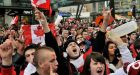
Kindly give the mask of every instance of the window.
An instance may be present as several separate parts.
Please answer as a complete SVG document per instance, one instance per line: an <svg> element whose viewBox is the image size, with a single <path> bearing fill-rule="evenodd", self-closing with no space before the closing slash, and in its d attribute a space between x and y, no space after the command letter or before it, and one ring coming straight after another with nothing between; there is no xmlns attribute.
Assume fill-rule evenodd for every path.
<svg viewBox="0 0 140 75"><path fill-rule="evenodd" d="M0 5L4 5L4 4L3 0L0 0Z"/></svg>

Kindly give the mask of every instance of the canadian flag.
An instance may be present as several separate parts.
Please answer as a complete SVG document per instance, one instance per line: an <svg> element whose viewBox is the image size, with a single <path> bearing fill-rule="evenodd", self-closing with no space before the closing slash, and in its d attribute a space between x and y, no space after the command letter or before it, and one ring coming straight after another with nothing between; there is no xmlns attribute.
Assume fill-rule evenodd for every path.
<svg viewBox="0 0 140 75"><path fill-rule="evenodd" d="M50 0L31 0L31 2L32 6L40 8L46 9L50 10Z"/></svg>
<svg viewBox="0 0 140 75"><path fill-rule="evenodd" d="M18 22L18 16L15 16L12 20L10 24L13 25L13 24L17 24Z"/></svg>
<svg viewBox="0 0 140 75"><path fill-rule="evenodd" d="M23 33L22 32L22 37L24 40L26 46L30 45L31 44L39 44L40 42L41 45L45 45L45 38L44 31L42 26L38 24L39 25L21 25L21 30ZM54 23L51 23L48 25L51 31L56 38L56 31Z"/></svg>
<svg viewBox="0 0 140 75"><path fill-rule="evenodd" d="M22 25L21 28L23 32L23 35L22 35L24 39L25 45L27 46L31 44L39 44L40 42L41 45L45 45L45 37L43 27L40 25Z"/></svg>

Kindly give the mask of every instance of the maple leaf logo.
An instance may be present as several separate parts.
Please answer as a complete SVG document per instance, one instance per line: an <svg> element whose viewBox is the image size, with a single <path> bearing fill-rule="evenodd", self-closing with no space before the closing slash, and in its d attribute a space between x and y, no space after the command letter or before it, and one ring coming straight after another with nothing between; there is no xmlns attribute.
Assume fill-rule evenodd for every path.
<svg viewBox="0 0 140 75"><path fill-rule="evenodd" d="M38 36L36 37L43 36L44 35L44 31L41 26L38 26L36 30L34 30L34 34Z"/></svg>

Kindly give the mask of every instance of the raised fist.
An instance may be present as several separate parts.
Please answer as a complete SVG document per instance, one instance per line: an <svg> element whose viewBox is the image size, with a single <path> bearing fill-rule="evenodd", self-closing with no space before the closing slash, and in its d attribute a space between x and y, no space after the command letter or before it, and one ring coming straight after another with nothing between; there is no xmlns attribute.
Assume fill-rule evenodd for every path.
<svg viewBox="0 0 140 75"><path fill-rule="evenodd" d="M12 59L12 55L14 51L12 43L13 42L9 39L7 39L4 43L0 45L0 56L2 59L2 64L6 65L10 65L12 62L11 63Z"/></svg>

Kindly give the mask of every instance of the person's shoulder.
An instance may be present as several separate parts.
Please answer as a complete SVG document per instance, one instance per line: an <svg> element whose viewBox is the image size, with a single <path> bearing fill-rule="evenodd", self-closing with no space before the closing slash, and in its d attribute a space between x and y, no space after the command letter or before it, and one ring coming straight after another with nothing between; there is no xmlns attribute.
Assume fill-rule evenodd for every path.
<svg viewBox="0 0 140 75"><path fill-rule="evenodd" d="M122 68L117 69L114 73L110 73L109 75L127 75L124 71L124 69Z"/></svg>
<svg viewBox="0 0 140 75"><path fill-rule="evenodd" d="M140 70L140 60L138 60L132 63L127 66L127 72L134 71L136 72Z"/></svg>

